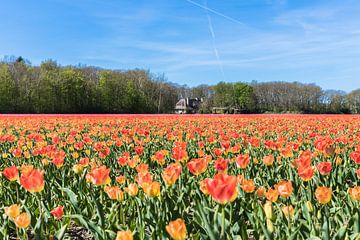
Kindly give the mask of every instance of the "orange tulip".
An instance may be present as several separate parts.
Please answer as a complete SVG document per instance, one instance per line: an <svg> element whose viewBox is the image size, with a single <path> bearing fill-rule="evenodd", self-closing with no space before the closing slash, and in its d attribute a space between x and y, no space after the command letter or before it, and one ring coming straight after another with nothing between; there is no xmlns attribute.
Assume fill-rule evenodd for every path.
<svg viewBox="0 0 360 240"><path fill-rule="evenodd" d="M17 227L22 228L27 228L30 224L30 216L25 212L21 214L16 217L14 221Z"/></svg>
<svg viewBox="0 0 360 240"><path fill-rule="evenodd" d="M151 158L151 160L156 162L161 165L164 165L165 163L165 157L169 155L169 152L166 150L160 150L156 152Z"/></svg>
<svg viewBox="0 0 360 240"><path fill-rule="evenodd" d="M240 185L242 184L245 178L243 174L239 174L238 176L237 174L237 180Z"/></svg>
<svg viewBox="0 0 360 240"><path fill-rule="evenodd" d="M242 190L247 193L252 193L255 189L255 185L252 179L248 179L250 180L244 180L242 184L241 185Z"/></svg>
<svg viewBox="0 0 360 240"><path fill-rule="evenodd" d="M182 168L181 164L178 162L170 164L164 169L162 176L162 177L166 185L170 186L174 184L179 177L181 172Z"/></svg>
<svg viewBox="0 0 360 240"><path fill-rule="evenodd" d="M249 155L245 154L243 155L238 155L235 159L236 164L239 168L244 169L247 167L250 162L250 158Z"/></svg>
<svg viewBox="0 0 360 240"><path fill-rule="evenodd" d="M18 178L19 173L17 168L14 164L13 166L5 168L3 172L3 175L10 181L16 181Z"/></svg>
<svg viewBox="0 0 360 240"><path fill-rule="evenodd" d="M282 211L284 214L286 218L292 217L294 215L295 211L293 207L294 206L288 205L290 206L286 206L282 207Z"/></svg>
<svg viewBox="0 0 360 240"><path fill-rule="evenodd" d="M310 166L311 165L311 161L312 153L309 151L305 151L301 153L297 160L295 160L295 165L299 168L305 168Z"/></svg>
<svg viewBox="0 0 360 240"><path fill-rule="evenodd" d="M19 158L20 158L22 154L22 150L19 148L15 148L17 149L14 149L12 153L14 156L14 157Z"/></svg>
<svg viewBox="0 0 360 240"><path fill-rule="evenodd" d="M45 172L37 169L32 169L29 171L23 171L21 176L20 179L20 183L27 191L32 192L41 192L44 188L45 183L43 175L44 173Z"/></svg>
<svg viewBox="0 0 360 240"><path fill-rule="evenodd" d="M136 171L139 173L147 173L149 168L148 164L142 163L140 164L136 167Z"/></svg>
<svg viewBox="0 0 360 240"><path fill-rule="evenodd" d="M64 207L63 206L59 206L55 208L51 211L51 214L57 219L61 219L64 213L63 210Z"/></svg>
<svg viewBox="0 0 360 240"><path fill-rule="evenodd" d="M285 147L280 150L281 154L284 158L289 158L293 157L293 151L291 147L292 146L289 146Z"/></svg>
<svg viewBox="0 0 360 240"><path fill-rule="evenodd" d="M265 193L265 197L268 198L266 199L272 202L276 202L278 198L279 194L277 190L272 188L271 188Z"/></svg>
<svg viewBox="0 0 360 240"><path fill-rule="evenodd" d="M116 183L117 181L120 185L121 184L125 183L126 177L122 175L121 175L117 177L116 178Z"/></svg>
<svg viewBox="0 0 360 240"><path fill-rule="evenodd" d="M188 160L188 154L186 150L186 145L184 149L183 146L177 146L172 149L172 157L177 161L184 162Z"/></svg>
<svg viewBox="0 0 360 240"><path fill-rule="evenodd" d="M215 148L214 147L213 152L215 155L215 156L220 157L223 153L223 149L219 148Z"/></svg>
<svg viewBox="0 0 360 240"><path fill-rule="evenodd" d="M197 159L191 159L187 164L186 163L187 167L192 174L197 175L204 173L207 170L208 162L205 158L199 158Z"/></svg>
<svg viewBox="0 0 360 240"><path fill-rule="evenodd" d="M124 198L123 192L121 190L118 186L105 186L104 190L107 194L109 198L113 200L122 201Z"/></svg>
<svg viewBox="0 0 360 240"><path fill-rule="evenodd" d="M9 218L14 219L19 215L20 215L20 205L16 204L14 204L10 206L4 208L5 213Z"/></svg>
<svg viewBox="0 0 360 240"><path fill-rule="evenodd" d="M315 167L308 166L310 167L302 167L298 168L298 174L300 178L304 181L310 181L312 178L315 171Z"/></svg>
<svg viewBox="0 0 360 240"><path fill-rule="evenodd" d="M105 168L107 167L103 165L103 166L93 168L90 173L89 172L86 176L87 181L92 182L94 185L99 186L103 185L110 184L111 180L109 176L110 170L111 169Z"/></svg>
<svg viewBox="0 0 360 240"><path fill-rule="evenodd" d="M354 186L356 187L350 188L348 190L349 194L352 199L355 200L359 201L360 199L360 187L358 186Z"/></svg>
<svg viewBox="0 0 360 240"><path fill-rule="evenodd" d="M199 182L200 188L201 191L206 195L210 194L209 193L207 187L208 183L207 183L209 179L210 178L207 178Z"/></svg>
<svg viewBox="0 0 360 240"><path fill-rule="evenodd" d="M186 226L184 222L181 218L179 218L174 221L170 221L168 225L166 226L166 230L173 240L185 240L187 231L186 230Z"/></svg>
<svg viewBox="0 0 360 240"><path fill-rule="evenodd" d="M137 155L133 156L133 157L129 159L127 163L130 168L135 168L138 163L139 161L140 163L140 159L138 155Z"/></svg>
<svg viewBox="0 0 360 240"><path fill-rule="evenodd" d="M237 177L235 176L230 176L226 174L220 173L219 173L215 175L213 179L211 179L207 180L207 190L212 197L215 201L221 204L226 204L227 202L231 202L235 200L237 196L238 192L237 191Z"/></svg>
<svg viewBox="0 0 360 240"><path fill-rule="evenodd" d="M137 184L133 183L131 184L129 184L127 188L126 186L124 189L126 193L127 192L130 196L136 196L138 193L138 188Z"/></svg>
<svg viewBox="0 0 360 240"><path fill-rule="evenodd" d="M116 240L133 240L133 235L131 231L127 230L128 231L118 231L117 233Z"/></svg>
<svg viewBox="0 0 360 240"><path fill-rule="evenodd" d="M160 196L160 183L155 181L151 183L144 183L143 188L144 192L149 196L152 197L156 197Z"/></svg>
<svg viewBox="0 0 360 240"><path fill-rule="evenodd" d="M326 204L330 202L331 200L332 195L332 191L331 188L323 187L317 187L317 189L315 191L315 195L317 200L322 204Z"/></svg>
<svg viewBox="0 0 360 240"><path fill-rule="evenodd" d="M25 175L32 171L34 168L32 165L23 165L19 168L21 175Z"/></svg>
<svg viewBox="0 0 360 240"><path fill-rule="evenodd" d="M263 158L263 163L267 166L271 166L273 163L275 159L273 155L268 155Z"/></svg>
<svg viewBox="0 0 360 240"><path fill-rule="evenodd" d="M265 188L261 186L262 187L259 187L256 191L257 198L258 196L260 198L265 196L266 190Z"/></svg>
<svg viewBox="0 0 360 240"><path fill-rule="evenodd" d="M54 158L56 159L52 160L52 162L57 168L61 168L62 167L64 163L64 159L62 158Z"/></svg>
<svg viewBox="0 0 360 240"><path fill-rule="evenodd" d="M149 172L145 173L147 174L138 174L137 178L136 179L136 180L141 187L145 184L147 183L149 183L147 184L152 183L153 179L153 177L151 173Z"/></svg>
<svg viewBox="0 0 360 240"><path fill-rule="evenodd" d="M289 197L292 193L293 189L291 181L289 181L281 180L276 186L275 184L275 188L278 192L280 196L285 198Z"/></svg>

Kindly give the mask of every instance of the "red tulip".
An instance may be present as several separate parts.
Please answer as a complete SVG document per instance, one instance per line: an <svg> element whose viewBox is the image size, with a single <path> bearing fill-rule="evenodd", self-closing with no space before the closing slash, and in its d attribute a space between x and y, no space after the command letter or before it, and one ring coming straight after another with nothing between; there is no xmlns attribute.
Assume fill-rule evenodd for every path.
<svg viewBox="0 0 360 240"><path fill-rule="evenodd" d="M354 151L350 153L350 157L356 164L360 164L360 151Z"/></svg>
<svg viewBox="0 0 360 240"><path fill-rule="evenodd" d="M330 162L322 162L318 164L317 167L321 175L325 175L329 174L332 168L332 163Z"/></svg>
<svg viewBox="0 0 360 240"><path fill-rule="evenodd" d="M3 172L3 175L10 181L16 181L18 178L19 172L16 166L14 164L13 166L5 168Z"/></svg>
<svg viewBox="0 0 360 240"><path fill-rule="evenodd" d="M223 158L221 158L217 159L217 160L213 162L216 170L219 172L226 172L228 168L228 160Z"/></svg>
<svg viewBox="0 0 360 240"><path fill-rule="evenodd" d="M64 213L63 210L64 207L63 206L59 206L55 208L51 211L51 214L57 219L61 219Z"/></svg>

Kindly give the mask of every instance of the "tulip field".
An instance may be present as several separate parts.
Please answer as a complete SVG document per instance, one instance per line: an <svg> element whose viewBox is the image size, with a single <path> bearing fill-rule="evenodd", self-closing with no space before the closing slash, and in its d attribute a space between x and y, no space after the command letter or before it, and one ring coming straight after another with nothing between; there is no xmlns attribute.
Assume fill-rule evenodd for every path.
<svg viewBox="0 0 360 240"><path fill-rule="evenodd" d="M360 116L355 115L131 115L0 115L0 239L176 239L208 239L212 240L227 239L360 239Z"/></svg>

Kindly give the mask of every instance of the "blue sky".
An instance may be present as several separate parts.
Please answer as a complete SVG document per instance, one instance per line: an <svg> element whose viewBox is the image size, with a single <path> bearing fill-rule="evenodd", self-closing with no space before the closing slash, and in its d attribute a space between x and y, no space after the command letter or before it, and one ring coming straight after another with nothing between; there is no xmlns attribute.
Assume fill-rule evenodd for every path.
<svg viewBox="0 0 360 240"><path fill-rule="evenodd" d="M360 87L360 1L356 0L210 0L45 0L29 1L23 0L2 1L0 8L0 56L11 55L20 55L28 59L35 65L46 59L53 59L64 65L79 63L113 69L144 68L154 73L165 73L169 81L192 86L205 83L214 84L220 81L297 81L305 83L315 83L326 89L340 89L348 92Z"/></svg>

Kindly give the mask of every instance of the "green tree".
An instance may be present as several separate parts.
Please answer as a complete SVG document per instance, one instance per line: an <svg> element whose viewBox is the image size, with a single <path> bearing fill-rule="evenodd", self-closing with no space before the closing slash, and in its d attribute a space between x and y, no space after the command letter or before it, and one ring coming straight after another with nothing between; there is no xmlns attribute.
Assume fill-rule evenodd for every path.
<svg viewBox="0 0 360 240"><path fill-rule="evenodd" d="M16 94L16 85L14 79L12 78L11 73L8 66L4 64L1 64L0 67L0 112L3 113L13 113L15 110L15 106L14 106Z"/></svg>

